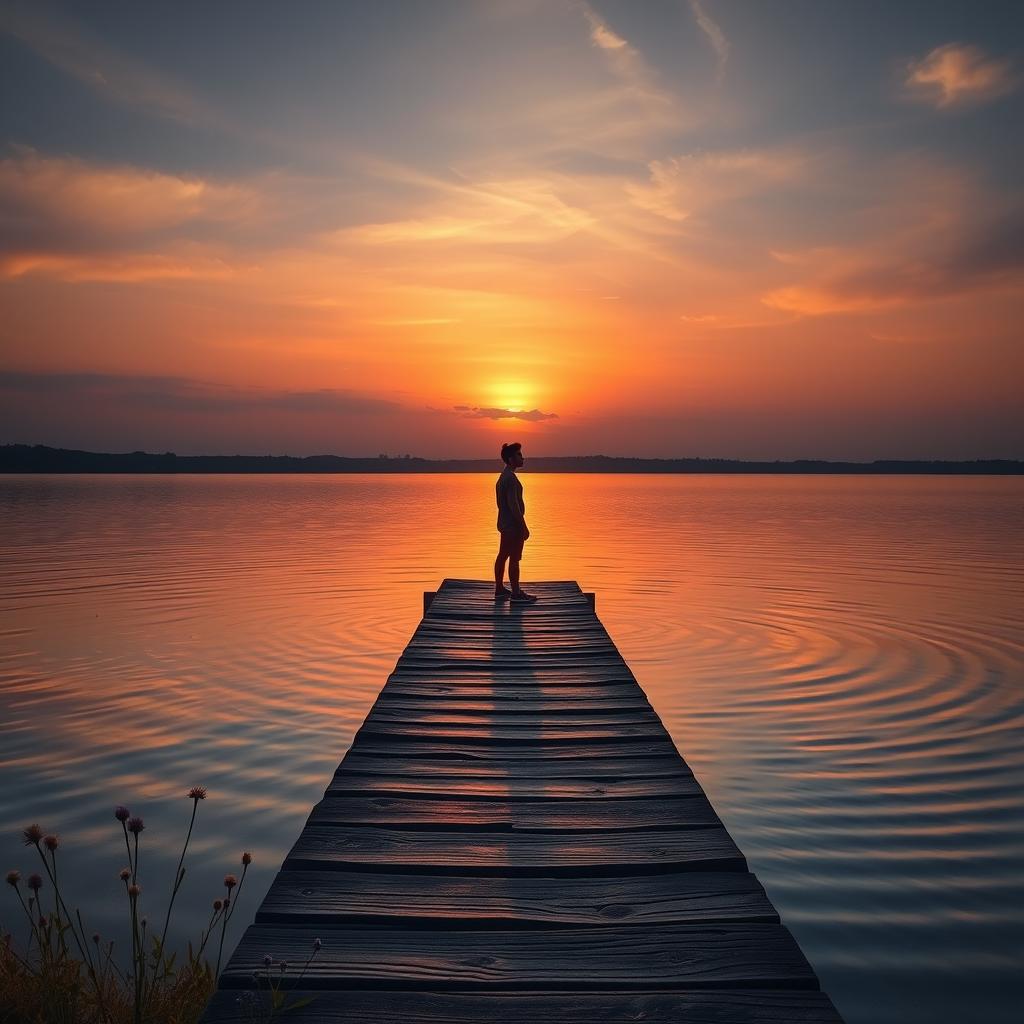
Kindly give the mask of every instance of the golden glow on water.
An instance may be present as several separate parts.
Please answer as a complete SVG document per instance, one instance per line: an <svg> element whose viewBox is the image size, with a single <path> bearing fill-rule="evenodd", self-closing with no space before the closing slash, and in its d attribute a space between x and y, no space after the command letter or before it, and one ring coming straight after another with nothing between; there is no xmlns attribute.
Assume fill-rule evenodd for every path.
<svg viewBox="0 0 1024 1024"><path fill-rule="evenodd" d="M1024 482L1017 479L710 476L523 476L530 531L523 579L574 579L597 594L597 611L723 818L849 1021L877 978L897 970L892 1020L930 1022L935 1007L985 988L994 1021L1016 975L1013 906L1021 906L1024 679L1024 554L1018 541ZM145 815L152 885L170 872L190 806L182 795L194 783L209 785L183 915L198 921L220 877L247 847L256 855L249 911L276 870L418 622L422 593L449 577L487 578L495 549L492 475L296 477L21 477L0 479L2 745L0 867L29 867L16 830L33 820L60 831L101 930L120 864L111 809L122 800ZM457 714L462 728L481 728L473 713L489 708L486 689ZM480 791L514 795L519 784L499 776L480 779ZM535 406L534 396L493 393L496 407Z"/></svg>

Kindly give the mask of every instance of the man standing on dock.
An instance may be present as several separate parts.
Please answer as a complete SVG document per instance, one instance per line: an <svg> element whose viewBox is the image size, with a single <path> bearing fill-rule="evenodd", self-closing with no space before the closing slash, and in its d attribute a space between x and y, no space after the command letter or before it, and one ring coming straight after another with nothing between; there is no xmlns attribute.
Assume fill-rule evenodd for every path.
<svg viewBox="0 0 1024 1024"><path fill-rule="evenodd" d="M496 483L496 496L498 512L497 526L500 536L499 550L495 563L495 600L507 598L516 603L529 603L537 600L536 596L528 594L520 588L520 564L524 544L530 535L525 519L525 504L523 498L523 487L516 474L516 470L525 464L520 442L503 444L501 451L501 457L505 466ZM507 560L511 592L504 587L504 573Z"/></svg>

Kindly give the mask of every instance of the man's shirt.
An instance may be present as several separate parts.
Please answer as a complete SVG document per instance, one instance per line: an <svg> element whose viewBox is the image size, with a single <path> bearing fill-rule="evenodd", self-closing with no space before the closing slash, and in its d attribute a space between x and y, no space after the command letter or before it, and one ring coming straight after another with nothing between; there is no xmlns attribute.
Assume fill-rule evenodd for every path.
<svg viewBox="0 0 1024 1024"><path fill-rule="evenodd" d="M496 482L496 497L498 512L497 529L502 532L520 530L525 522L525 504L523 498L523 488L516 473L507 465Z"/></svg>

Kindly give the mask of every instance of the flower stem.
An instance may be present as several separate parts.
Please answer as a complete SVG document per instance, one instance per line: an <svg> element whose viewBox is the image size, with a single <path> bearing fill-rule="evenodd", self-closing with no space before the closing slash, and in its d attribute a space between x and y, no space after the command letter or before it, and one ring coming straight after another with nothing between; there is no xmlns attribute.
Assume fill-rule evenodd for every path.
<svg viewBox="0 0 1024 1024"><path fill-rule="evenodd" d="M154 980L163 955L164 947L174 902L183 879L183 864L196 818L199 799L194 797L192 814L184 844L175 874L175 879L162 930L160 934L159 943L154 955Z"/></svg>

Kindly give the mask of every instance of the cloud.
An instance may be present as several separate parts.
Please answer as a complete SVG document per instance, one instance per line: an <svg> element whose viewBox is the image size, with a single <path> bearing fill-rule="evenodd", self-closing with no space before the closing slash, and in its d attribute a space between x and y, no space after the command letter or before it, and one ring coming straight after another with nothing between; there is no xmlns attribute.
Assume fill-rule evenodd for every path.
<svg viewBox="0 0 1024 1024"><path fill-rule="evenodd" d="M534 422L557 419L557 414L551 413L544 413L537 409L527 411L477 407L458 405L453 408L458 414L466 418L477 419L506 419L511 418Z"/></svg>
<svg viewBox="0 0 1024 1024"><path fill-rule="evenodd" d="M767 294L762 301L772 307L804 315L858 312L967 294L1002 287L1020 287L1024 282L1024 209L1017 208L979 224L957 224L919 236L916 246L902 251L844 252L821 253L813 262L824 270L814 279L804 284L781 288Z"/></svg>
<svg viewBox="0 0 1024 1024"><path fill-rule="evenodd" d="M192 253L182 252L179 256L146 253L69 255L28 252L0 254L0 278L14 279L34 275L53 278L65 282L110 282L128 284L159 280L222 280L236 275L236 269L222 260L199 252Z"/></svg>
<svg viewBox="0 0 1024 1024"><path fill-rule="evenodd" d="M30 147L16 146L12 155L0 160L0 217L10 238L12 226L18 233L87 232L90 239L141 234L200 220L208 222L240 221L252 216L259 201L253 188L234 183L222 184L194 176L181 176L125 164L103 165L72 157L42 155Z"/></svg>
<svg viewBox="0 0 1024 1024"><path fill-rule="evenodd" d="M1013 91L1018 83L1008 60L991 58L975 45L950 43L931 50L924 58L909 62L904 83L908 95L913 99L930 104L939 109L945 109L990 101Z"/></svg>
<svg viewBox="0 0 1024 1024"><path fill-rule="evenodd" d="M690 6L698 25L708 39L717 59L716 79L720 82L724 75L726 64L730 54L731 46L718 24L710 17L704 9L701 0L690 0Z"/></svg>
<svg viewBox="0 0 1024 1024"><path fill-rule="evenodd" d="M369 321L372 325L387 327L409 327L449 325L461 323L461 319L444 317L426 317L420 318L381 319Z"/></svg>
<svg viewBox="0 0 1024 1024"><path fill-rule="evenodd" d="M400 403L359 392L338 389L280 390L220 384L173 376L120 375L105 373L53 373L0 370L0 391L60 400L64 403L84 404L109 402L153 412L232 414L240 412L261 412L322 413L342 415L388 413L403 409Z"/></svg>
<svg viewBox="0 0 1024 1024"><path fill-rule="evenodd" d="M140 107L183 123L212 125L218 120L199 99L179 83L118 52L88 32L84 27L65 15L60 16L27 3L10 3L0 8L0 30L16 38L61 71L79 80L101 95L123 105Z"/></svg>
<svg viewBox="0 0 1024 1024"><path fill-rule="evenodd" d="M677 222L685 221L695 210L738 198L794 181L804 172L808 158L795 151L748 150L688 154L651 161L648 165L649 179L646 183L626 183L626 191L634 205L661 218Z"/></svg>
<svg viewBox="0 0 1024 1024"><path fill-rule="evenodd" d="M268 224L275 214L257 184L218 182L196 176L174 175L126 164L104 165L66 156L45 156L28 147L18 146L0 164L0 279L36 275L72 282L101 281L129 283L165 279L224 279L252 260L232 252L227 235L250 233Z"/></svg>
<svg viewBox="0 0 1024 1024"><path fill-rule="evenodd" d="M621 130L623 121L644 135L655 134L678 125L680 121L679 100L662 87L657 76L640 52L625 39L613 31L608 24L585 2L580 7L590 30L590 41L603 56L608 67L621 84L621 93L609 96L597 93L597 101L608 108L604 119L604 132ZM626 105L633 108L627 114Z"/></svg>
<svg viewBox="0 0 1024 1024"><path fill-rule="evenodd" d="M433 181L432 186L442 197L424 207L420 215L409 219L367 224L341 230L333 236L338 240L377 245L464 243L473 245L519 243L547 243L567 237L593 224L593 216L559 197L554 182L540 178L480 181L479 183Z"/></svg>
<svg viewBox="0 0 1024 1024"><path fill-rule="evenodd" d="M246 181L219 181L195 175L172 174L129 164L101 164L74 157L45 155L20 144L0 160L0 277L44 276L66 281L101 281L128 282L188 278L225 278L254 263L253 248L259 249L274 232L279 246L282 231L301 232L297 211L313 207L314 200L302 195L301 186L275 174Z"/></svg>

